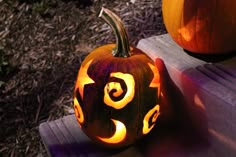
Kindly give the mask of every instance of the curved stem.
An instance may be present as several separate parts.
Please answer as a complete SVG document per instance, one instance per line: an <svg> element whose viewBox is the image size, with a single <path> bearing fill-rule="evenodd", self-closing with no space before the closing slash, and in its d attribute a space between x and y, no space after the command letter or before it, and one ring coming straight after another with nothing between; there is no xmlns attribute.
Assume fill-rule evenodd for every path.
<svg viewBox="0 0 236 157"><path fill-rule="evenodd" d="M119 17L115 14L109 10L107 9L102 7L101 11L99 15L99 17L100 17L112 28L114 33L115 33L116 37L116 46L113 50L112 54L116 57L128 57L130 56L129 51L130 53L130 48L127 34L125 29Z"/></svg>

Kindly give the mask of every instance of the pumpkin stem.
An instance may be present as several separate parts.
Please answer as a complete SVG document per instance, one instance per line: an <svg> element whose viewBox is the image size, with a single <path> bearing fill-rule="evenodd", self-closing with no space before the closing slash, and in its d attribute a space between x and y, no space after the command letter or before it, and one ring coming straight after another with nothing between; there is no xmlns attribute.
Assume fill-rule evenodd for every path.
<svg viewBox="0 0 236 157"><path fill-rule="evenodd" d="M129 51L130 53L130 48L128 40L128 37L125 29L120 18L115 14L111 11L103 7L102 7L101 11L99 15L112 29L116 36L116 46L113 50L112 52L113 56L118 57L128 57L130 56Z"/></svg>

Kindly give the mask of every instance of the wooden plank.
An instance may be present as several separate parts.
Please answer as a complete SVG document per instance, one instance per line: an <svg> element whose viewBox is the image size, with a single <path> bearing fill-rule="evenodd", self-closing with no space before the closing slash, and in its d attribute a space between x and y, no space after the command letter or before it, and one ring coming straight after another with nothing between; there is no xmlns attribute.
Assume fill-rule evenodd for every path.
<svg viewBox="0 0 236 157"><path fill-rule="evenodd" d="M112 150L105 148L99 146L94 143L83 133L78 124L76 120L75 115L70 115L57 120L40 124L39 129L40 134L45 146L47 149L49 156L57 157L61 156L66 157L102 157L106 156L111 155L117 152L117 150Z"/></svg>
<svg viewBox="0 0 236 157"><path fill-rule="evenodd" d="M53 131L48 124L49 123L44 123L40 125L39 129L41 137L45 145L45 146L49 146L45 148L47 148L47 150L51 157L52 156L66 156L67 153L64 147L64 146L61 145L59 140L56 135L55 135ZM50 139L50 140L47 139L51 138Z"/></svg>
<svg viewBox="0 0 236 157"><path fill-rule="evenodd" d="M40 124L39 131L46 148L48 149L49 156L57 157L59 156L68 157L72 156L77 157L123 157L154 157L157 155L159 156L163 154L166 156L172 156L179 157L183 157L183 154L187 152L189 152L181 148L184 142L184 141L179 134L169 134L169 131L166 132L166 129L158 129L158 127L154 127L150 134L131 146L126 148L118 149L113 149L103 148L95 144L90 140L86 136L79 127L75 119L75 115L69 115L55 121L47 122Z"/></svg>
<svg viewBox="0 0 236 157"><path fill-rule="evenodd" d="M174 82L178 85L181 90L182 88L182 83L179 77L183 75L192 80L199 88L203 88L214 95L232 105L236 105L236 99L234 90L230 92L231 88L235 89L236 83L230 83L230 88L225 85L223 80L232 79L230 80L235 81L236 77L236 57L233 57L225 61L221 62L213 63L209 63L193 57L184 52L182 48L175 44L168 34L164 34L166 35L157 36L146 39L142 39L138 44L138 47L144 51L150 56L154 59L159 57L164 61L171 76ZM212 71L209 71L209 66L216 68L221 67L221 69L224 73L228 73L230 75L225 75L225 78L222 79L222 76ZM207 81L207 85L203 83ZM177 71L180 74L176 74ZM229 82L225 83L229 84ZM227 95L224 94L227 93Z"/></svg>
<svg viewBox="0 0 236 157"><path fill-rule="evenodd" d="M142 49L146 53L155 60L157 57L162 59L164 62L171 79L181 92L181 94L185 97L186 107L192 115L196 114L194 121L194 125L198 126L201 123L205 123L201 121L202 117L205 117L205 121L207 127L209 142L209 146L206 151L199 151L196 153L183 153L186 155L195 157L224 156L231 157L236 156L236 108L236 59L235 55L227 59L215 63L206 61L193 57L188 54L172 40L168 34L152 37L146 39L142 39L138 44L138 48ZM202 110L201 114L198 117L196 110Z"/></svg>

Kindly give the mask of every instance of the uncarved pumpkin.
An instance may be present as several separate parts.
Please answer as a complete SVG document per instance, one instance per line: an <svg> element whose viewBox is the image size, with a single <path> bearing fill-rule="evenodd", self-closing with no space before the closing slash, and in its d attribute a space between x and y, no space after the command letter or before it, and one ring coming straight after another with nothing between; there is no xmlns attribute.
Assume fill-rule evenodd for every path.
<svg viewBox="0 0 236 157"><path fill-rule="evenodd" d="M98 143L112 147L121 147L129 145L133 143L151 131L155 124L159 113L160 80L159 72L152 59L147 56L144 52L134 47L129 46L127 35L125 30L119 18L113 13L107 9L103 8L100 15L113 29L117 38L117 43L105 45L97 48L88 55L82 63L78 73L74 93L74 108L76 116L80 126L87 136Z"/></svg>
<svg viewBox="0 0 236 157"><path fill-rule="evenodd" d="M164 23L168 32L174 40L176 42L183 48L190 51L195 53L212 54L219 54L228 53L236 50L236 0L162 0L162 7Z"/></svg>

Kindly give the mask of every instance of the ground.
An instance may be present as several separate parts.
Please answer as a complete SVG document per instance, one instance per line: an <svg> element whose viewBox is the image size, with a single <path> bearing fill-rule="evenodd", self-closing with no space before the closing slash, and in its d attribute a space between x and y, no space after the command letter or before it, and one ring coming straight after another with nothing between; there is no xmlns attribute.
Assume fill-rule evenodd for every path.
<svg viewBox="0 0 236 157"><path fill-rule="evenodd" d="M115 42L114 36L110 29L98 16L100 10L102 6L112 10L120 16L126 28L131 44L135 46L140 39L156 35L162 34L166 32L162 19L161 8L161 0L116 0L112 1L108 0L92 0L93 4L86 5L82 4L83 0L0 0L0 129L0 156L46 156L46 152L39 135L38 128L39 124L43 122L53 120L69 114L73 114L72 101L73 89L78 69L83 58L96 47L109 43Z"/></svg>

